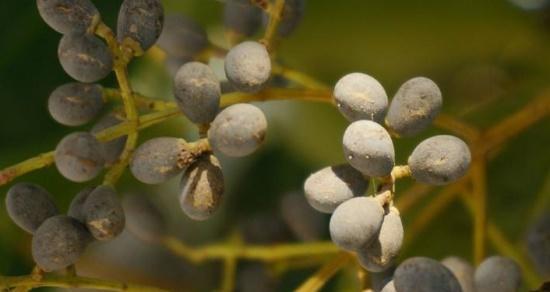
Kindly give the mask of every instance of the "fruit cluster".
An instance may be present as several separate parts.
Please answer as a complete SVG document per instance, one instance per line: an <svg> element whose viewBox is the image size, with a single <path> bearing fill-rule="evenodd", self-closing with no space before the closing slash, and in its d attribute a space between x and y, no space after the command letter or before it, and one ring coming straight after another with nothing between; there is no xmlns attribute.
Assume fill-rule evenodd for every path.
<svg viewBox="0 0 550 292"><path fill-rule="evenodd" d="M221 95L234 92L257 94L278 82L273 73L277 65L273 56L270 35L289 36L303 18L305 0L276 1L284 4L273 27L273 1L228 0L225 4L224 22L231 48L224 53L223 75L201 61L214 49L201 25L180 14L165 15L161 0L124 0L120 8L116 35L102 23L99 12L90 0L36 0L37 7L45 23L64 35L59 42L58 57L64 71L78 82L61 85L50 94L47 107L54 120L65 126L81 126L95 120L105 107L110 91L95 83L114 71L121 87L116 92L124 102L124 111L112 111L98 120L89 132L74 132L63 138L54 150L53 161L60 174L72 182L85 183L94 179L105 169L123 172L128 166L134 178L145 184L160 184L181 174L179 198L182 211L193 220L207 220L219 209L224 193L224 176L218 156L243 157L253 153L266 141L267 119L260 108L245 102L223 104ZM519 268L512 260L498 256L487 258L476 270L462 259L451 257L440 262L422 257L411 258L395 265L405 236L399 210L393 204L396 180L410 176L419 182L432 185L442 185L455 182L467 173L471 160L470 149L461 139L446 134L430 137L417 145L404 165L397 165L393 139L414 136L427 128L440 112L443 101L441 91L433 81L424 77L412 78L401 85L390 102L385 89L375 78L361 72L344 75L334 86L332 97L339 111L350 123L342 137L343 154L347 163L326 167L310 175L304 182L305 198L312 208L322 213L331 214L329 226L330 237L336 246L356 256L361 266L372 274L373 290L378 291L518 291L521 281ZM64 269L74 264L93 240L112 240L126 227L145 240L156 241L162 236L165 228L161 212L140 196L125 196L123 202L119 201L112 177L120 174L115 173L101 184L83 188L73 199L66 215L61 215L48 192L39 185L19 182L10 188L6 197L7 213L17 225L33 235L32 256L39 268L48 272ZM155 45L166 53L166 65L173 74L174 107L198 128L200 139L191 143L179 137L155 137L136 147L139 122L134 104L136 96L127 83L126 67L132 58L143 54ZM109 139L99 140L98 135L123 125L132 129ZM543 250L544 232L535 231L531 243L534 250ZM267 36L260 41L248 40L264 24ZM300 202L294 195L285 199L287 212ZM304 228L289 223L306 238Z"/></svg>

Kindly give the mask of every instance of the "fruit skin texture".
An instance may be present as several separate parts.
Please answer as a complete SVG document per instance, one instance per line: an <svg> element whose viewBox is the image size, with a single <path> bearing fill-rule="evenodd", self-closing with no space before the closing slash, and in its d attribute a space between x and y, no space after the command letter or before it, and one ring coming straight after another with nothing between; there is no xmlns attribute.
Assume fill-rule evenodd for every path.
<svg viewBox="0 0 550 292"><path fill-rule="evenodd" d="M255 93L261 90L268 81L271 73L271 62L269 54L265 46L257 42L251 41L246 41L237 45L230 50L226 56L225 61L225 72L228 79L239 91L250 93Z"/></svg>
<svg viewBox="0 0 550 292"><path fill-rule="evenodd" d="M351 73L342 77L335 85L333 94L336 103L339 110L348 121L352 122L360 120L372 120L378 122L382 121L388 105L388 97L382 85L375 79L367 74L359 73Z"/></svg>
<svg viewBox="0 0 550 292"><path fill-rule="evenodd" d="M369 183L359 171L347 164L343 164L335 166L326 167L310 175L306 180L304 184L305 197L313 208L324 213L332 213L339 205L347 200L365 193L368 187Z"/></svg>
<svg viewBox="0 0 550 292"><path fill-rule="evenodd" d="M105 162L107 166L115 164L119 159L124 149L127 138L127 136L126 135L101 143L103 149ZM101 118L91 129L91 133L95 135L96 134L104 130L117 125L123 122L123 119L119 117L114 113L110 113Z"/></svg>
<svg viewBox="0 0 550 292"><path fill-rule="evenodd" d="M374 241L381 227L384 214L384 210L380 204L376 199L369 197L357 197L348 200L338 206L332 214L329 225L330 235L333 242L341 248L350 251L356 251L367 246Z"/></svg>
<svg viewBox="0 0 550 292"><path fill-rule="evenodd" d="M367 120L362 120L351 123L345 131L343 138L343 147L345 156L349 164L364 174L371 177L382 177L390 174L394 166L395 156L393 143L391 137L383 127L377 123Z"/></svg>
<svg viewBox="0 0 550 292"><path fill-rule="evenodd" d="M408 164L411 170L413 178L420 182L435 185L443 185L457 180L466 174L471 161L471 154L467 145L460 139L456 137L448 135L439 135L427 139L421 142L414 150L408 159Z"/></svg>
<svg viewBox="0 0 550 292"><path fill-rule="evenodd" d="M391 102L385 120L386 124L391 130L391 131L399 136L406 137L416 135L428 127L439 113L443 103L441 91L433 81L424 77L416 77L407 81L401 86Z"/></svg>
<svg viewBox="0 0 550 292"><path fill-rule="evenodd" d="M92 83L104 78L110 73L113 67L113 58L106 44L93 35L85 34L68 34L63 36L59 44L58 51L58 57L62 67L69 76L81 82Z"/></svg>
<svg viewBox="0 0 550 292"><path fill-rule="evenodd" d="M110 186L102 185L94 189L87 197L83 206L82 210L85 215L86 221L86 226L95 239L100 240L111 240L123 231L125 224L125 215L120 201L114 189Z"/></svg>
<svg viewBox="0 0 550 292"><path fill-rule="evenodd" d="M144 183L149 184L158 184L164 182L178 174L181 170L179 163L180 154L185 150L185 140L177 138L167 137L158 137L150 140L144 143L137 148L132 157L130 164L130 169L135 178Z"/></svg>
<svg viewBox="0 0 550 292"><path fill-rule="evenodd" d="M194 220L202 221L208 219L217 210L221 203L222 196L224 191L224 179L220 164L216 157L211 154L198 160L186 170L182 178L181 183L180 205L185 214Z"/></svg>
<svg viewBox="0 0 550 292"><path fill-rule="evenodd" d="M437 261L429 258L421 257L412 257L401 263L397 268L394 274L394 284L397 291L404 292L412 291L419 292L461 292L461 288L459 283L451 271Z"/></svg>
<svg viewBox="0 0 550 292"><path fill-rule="evenodd" d="M165 51L171 58L185 59L189 59L198 54L207 47L209 43L206 31L197 23L189 17L179 14L168 14L165 19L163 30L156 44Z"/></svg>
<svg viewBox="0 0 550 292"><path fill-rule="evenodd" d="M47 219L58 214L59 212L50 194L40 186L32 183L21 182L14 185L8 190L6 197L6 205L7 213L14 223L24 230L32 234Z"/></svg>
<svg viewBox="0 0 550 292"><path fill-rule="evenodd" d="M64 215L60 215L48 218L36 231L32 240L32 255L34 260L39 267L48 272L60 270L74 264L84 252L86 247L91 240L91 236L84 225L75 219Z"/></svg>
<svg viewBox="0 0 550 292"><path fill-rule="evenodd" d="M472 265L471 265L463 259L455 256L451 256L441 260L441 263L450 270L459 282L463 292L475 292L474 279L474 269Z"/></svg>
<svg viewBox="0 0 550 292"><path fill-rule="evenodd" d="M50 95L48 101L48 108L49 112L54 119L61 124L68 126L79 126L87 123L97 116L103 107L104 104L102 96L102 86L96 84L74 83L67 83L56 88Z"/></svg>
<svg viewBox="0 0 550 292"><path fill-rule="evenodd" d="M90 0L37 0L36 2L39 13L44 21L52 28L62 34L77 33L81 34L87 31L92 26L94 18L99 19L99 12Z"/></svg>
<svg viewBox="0 0 550 292"><path fill-rule="evenodd" d="M493 256L484 260L477 268L475 272L475 286L477 291L490 292L518 292L521 285L521 271L518 265L512 260L508 258L500 256Z"/></svg>
<svg viewBox="0 0 550 292"><path fill-rule="evenodd" d="M214 120L219 110L219 106L221 94L221 88L219 80L212 69L207 65L197 62L189 62L180 67L174 79L174 93L178 104L181 110L193 123L202 124L207 124Z"/></svg>
<svg viewBox="0 0 550 292"><path fill-rule="evenodd" d="M56 148L54 156L55 163L58 170L65 178L75 182L84 182L92 179L97 176L102 169L104 164L103 151L100 142L92 135L86 132L75 132L63 138L59 143Z"/></svg>
<svg viewBox="0 0 550 292"><path fill-rule="evenodd" d="M226 155L232 157L242 157L250 154L258 149L265 139L267 128L267 121L262 111L255 106L248 104L236 104L226 108L218 114L212 123L208 133L208 139L213 149Z"/></svg>
<svg viewBox="0 0 550 292"><path fill-rule="evenodd" d="M358 251L358 258L359 262L364 268L370 272L381 272L391 267L394 261L397 257L401 249L404 235L404 231L401 219L398 210L392 206L388 212L384 217L381 227L376 239L366 247Z"/></svg>
<svg viewBox="0 0 550 292"><path fill-rule="evenodd" d="M131 39L140 45L141 50L145 51L155 44L162 31L164 19L164 11L163 6L160 0L124 0L119 11L117 27L117 33L118 41L122 43L127 38Z"/></svg>
<svg viewBox="0 0 550 292"><path fill-rule="evenodd" d="M128 230L142 240L152 242L160 240L165 233L166 229L165 219L159 209L149 200L145 194L128 194L123 197L122 203L126 220L126 226Z"/></svg>

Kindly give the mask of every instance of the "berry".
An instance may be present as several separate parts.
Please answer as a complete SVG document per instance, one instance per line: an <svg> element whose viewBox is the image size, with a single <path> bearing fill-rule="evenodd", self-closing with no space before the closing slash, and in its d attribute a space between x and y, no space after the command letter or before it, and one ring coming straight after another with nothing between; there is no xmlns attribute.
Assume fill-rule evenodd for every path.
<svg viewBox="0 0 550 292"><path fill-rule="evenodd" d="M193 122L199 124L207 124L214 120L219 110L219 106L221 94L220 82L212 69L207 65L197 62L190 62L185 64L178 70L174 79L174 93L178 104L182 112Z"/></svg>
<svg viewBox="0 0 550 292"><path fill-rule="evenodd" d="M440 111L442 104L442 95L440 90L437 85L432 80L422 77L416 77L405 82L400 88L392 100L385 119L386 124L391 130L391 131L399 136L412 136L421 132L430 125Z"/></svg>
<svg viewBox="0 0 550 292"><path fill-rule="evenodd" d="M85 34L68 34L63 36L59 44L58 51L58 57L62 67L69 76L79 81L88 83L95 82L106 77L111 71L113 67L113 59L108 47L98 38L93 35Z"/></svg>
<svg viewBox="0 0 550 292"><path fill-rule="evenodd" d="M475 272L475 283L476 291L493 292L514 292L519 291L521 283L521 272L519 266L512 260L508 258L500 256L493 256L484 260L477 268Z"/></svg>
<svg viewBox="0 0 550 292"><path fill-rule="evenodd" d="M181 182L180 205L185 214L194 220L198 220L202 221L210 218L220 205L224 189L224 179L220 164L216 157L212 155L208 155L199 159L186 170L182 178Z"/></svg>
<svg viewBox="0 0 550 292"><path fill-rule="evenodd" d="M443 185L455 181L464 176L468 169L471 161L471 155L468 146L460 139L456 137L448 135L439 135L427 139L421 142L414 150L408 159L408 164L411 170L412 175L417 181L428 184L437 185Z"/></svg>
<svg viewBox="0 0 550 292"><path fill-rule="evenodd" d="M265 46L257 42L251 41L245 41L232 48L225 57L225 72L228 79L234 86L237 89L244 92L253 93L260 91L269 80L271 72L271 62L269 54Z"/></svg>
<svg viewBox="0 0 550 292"><path fill-rule="evenodd" d="M402 245L404 232L403 227L399 213L396 208L391 207L389 212L385 215L379 232L375 241L374 241L367 247L358 251L358 259L361 265L367 270L371 272L380 272L388 269L397 257L400 251Z"/></svg>
<svg viewBox="0 0 550 292"><path fill-rule="evenodd" d="M304 189L307 200L312 207L317 210L324 213L332 213L336 207L347 200L365 193L368 187L369 183L360 172L347 164L343 164L335 166L326 167L310 175L306 180L304 184Z"/></svg>
<svg viewBox="0 0 550 292"><path fill-rule="evenodd" d="M88 31L99 19L99 12L90 0L37 0L36 2L38 9L40 15L49 26L60 33L64 34L77 33L82 34Z"/></svg>
<svg viewBox="0 0 550 292"><path fill-rule="evenodd" d="M50 95L48 102L48 109L52 117L61 124L68 126L80 126L85 124L94 119L101 110L104 104L102 91L102 87L96 84L76 83L69 83L57 87Z"/></svg>
<svg viewBox="0 0 550 292"><path fill-rule="evenodd" d="M124 197L122 203L126 219L126 226L128 230L142 240L151 242L159 240L163 237L166 230L166 224L162 212L148 199L146 195L140 194L129 194Z"/></svg>
<svg viewBox="0 0 550 292"><path fill-rule="evenodd" d="M230 106L220 112L213 121L208 132L208 139L213 149L228 156L235 157L240 157L248 155L252 153L258 149L265 139L267 128L267 121L262 111L255 106L243 103Z"/></svg>
<svg viewBox="0 0 550 292"><path fill-rule="evenodd" d="M325 228L325 223L324 216L310 207L306 199L302 193L296 192L291 192L284 195L281 200L280 209L282 218L296 238L302 241L310 241L319 240L323 235Z"/></svg>
<svg viewBox="0 0 550 292"><path fill-rule="evenodd" d="M146 51L155 44L163 29L164 15L164 11L162 3L160 0L124 0L119 10L117 26L117 33L118 41L122 43L127 39L131 39L133 41L138 43L142 51Z"/></svg>
<svg viewBox="0 0 550 292"><path fill-rule="evenodd" d="M177 138L165 137L160 137L149 140L138 147L134 153L130 165L130 169L135 178L144 183L149 184L158 184L164 182L178 174L182 169L179 162L180 156L185 149L185 140Z"/></svg>
<svg viewBox="0 0 550 292"><path fill-rule="evenodd" d="M84 211L84 205L89 195L95 188L96 187L86 187L83 189L74 196L70 204L67 215L78 220L79 221L84 224L86 223L86 215Z"/></svg>
<svg viewBox="0 0 550 292"><path fill-rule="evenodd" d="M367 74L359 73L350 73L341 78L335 85L333 94L337 106L339 110L348 121L353 122L359 120L372 120L378 122L382 121L388 105L388 97L382 85L375 79Z"/></svg>
<svg viewBox="0 0 550 292"><path fill-rule="evenodd" d="M341 248L350 251L355 251L365 247L374 241L383 223L384 210L378 201L370 197L357 197L348 200L339 205L332 214L329 225L330 235L333 242Z"/></svg>
<svg viewBox="0 0 550 292"><path fill-rule="evenodd" d="M390 175L394 165L395 156L393 143L391 137L383 127L373 121L365 120L360 120L349 125L344 134L343 141L344 154L349 164L367 176L376 177L381 177Z"/></svg>
<svg viewBox="0 0 550 292"><path fill-rule="evenodd" d="M180 14L170 14L166 16L163 30L156 44L167 53L170 57L182 59L188 59L195 56L208 47L209 43L207 35L204 29L192 19Z"/></svg>
<svg viewBox="0 0 550 292"><path fill-rule="evenodd" d="M463 259L455 256L451 256L441 260L441 263L451 271L458 281L462 289L462 292L475 292L474 279L474 268L467 262Z"/></svg>
<svg viewBox="0 0 550 292"><path fill-rule="evenodd" d="M230 31L243 36L251 36L256 33L260 26L262 21L262 10L254 5L248 0L229 0L225 3L224 12L224 27Z"/></svg>
<svg viewBox="0 0 550 292"><path fill-rule="evenodd" d="M546 212L531 226L528 232L526 241L528 247L527 251L537 268L543 276L550 277L550 213Z"/></svg>
<svg viewBox="0 0 550 292"><path fill-rule="evenodd" d="M54 158L57 169L65 178L75 182L83 182L88 181L96 177L102 169L104 164L103 151L100 142L92 135L86 132L75 132L65 137L60 141L55 150Z"/></svg>
<svg viewBox="0 0 550 292"><path fill-rule="evenodd" d="M398 266L394 274L394 284L397 291L437 292L460 292L462 291L459 283L449 269L437 261L423 257L414 257L406 260Z"/></svg>
<svg viewBox="0 0 550 292"><path fill-rule="evenodd" d="M48 272L60 270L76 263L91 240L91 236L84 225L75 219L64 215L58 215L47 219L35 232L32 241L32 256L37 265L42 269Z"/></svg>
<svg viewBox="0 0 550 292"><path fill-rule="evenodd" d="M126 143L127 137L126 135L101 143L103 149L105 162L107 166L115 164L118 160L124 149ZM92 134L97 134L102 131L115 126L124 121L117 114L111 113L101 118L92 128L91 131Z"/></svg>
<svg viewBox="0 0 550 292"><path fill-rule="evenodd" d="M98 240L110 240L120 234L124 228L125 222L125 218L122 206L114 189L109 186L103 185L94 189L87 197L82 207L82 211L86 219L86 225L93 236Z"/></svg>
<svg viewBox="0 0 550 292"><path fill-rule="evenodd" d="M14 185L8 190L6 197L6 206L7 212L12 221L22 229L32 234L47 219L58 214L58 210L50 194L45 189L40 186L35 184L22 182Z"/></svg>

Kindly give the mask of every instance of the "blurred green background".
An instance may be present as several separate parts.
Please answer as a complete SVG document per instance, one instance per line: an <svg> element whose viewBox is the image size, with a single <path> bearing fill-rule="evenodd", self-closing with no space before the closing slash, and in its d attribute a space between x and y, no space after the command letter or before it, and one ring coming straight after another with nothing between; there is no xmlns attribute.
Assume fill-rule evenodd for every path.
<svg viewBox="0 0 550 292"><path fill-rule="evenodd" d="M378 79L391 97L402 82L414 76L427 76L438 83L444 95L443 112L484 129L516 111L549 86L550 74L550 9L525 10L507 0L461 1L414 0L375 1L355 0L340 1L308 0L304 21L294 34L282 43L279 55L286 65L307 73L331 85L344 74L357 71L368 73ZM348 122L330 105L294 101L262 103L270 124L267 145L255 154L244 159L221 158L227 180L226 195L222 210L207 222L194 222L187 219L177 205L178 179L158 187L144 186L126 174L118 188L122 192L144 192L161 207L169 221L171 233L191 244L201 244L223 240L234 230L251 230L267 237L258 241L279 242L300 241L281 221L280 201L287 192L300 191L308 174L322 167L344 162L340 139ZM57 46L60 36L46 25L39 16L34 1L2 0L0 4L0 97L0 167L8 166L39 153L51 150L64 135L76 130L58 125L49 116L46 106L48 95L56 87L71 80L63 71L57 60ZM527 229L534 217L533 206L538 198L550 198L550 125L547 118L508 142L488 165L489 217L501 227L508 239L521 246ZM212 290L218 288L219 269L217 264L193 266L176 258L159 247L142 243L130 234L124 234L114 242L94 245L79 265L79 270L88 275L153 284L175 290ZM420 234L412 235L413 240L401 257L421 255L437 258L455 254L472 259L472 220L460 201L456 201ZM2 201L0 215L0 274L17 275L28 273L33 265L30 255L30 237L8 220ZM195 19L206 27L212 41L223 45L222 0L165 0L166 11L181 12ZM171 99L171 81L164 67L146 56L130 65L130 74L134 88L144 94ZM82 185L68 182L51 167L18 179L42 184L52 193L64 211ZM155 136L178 136L193 139L195 130L186 120L180 118L143 131L142 141ZM416 137L396 141L397 162L403 165L415 145L425 138L444 131L433 128ZM316 270L310 268L289 273L273 280L274 290L290 290ZM108 24L113 28L121 1L94 1ZM327 289L344 291L350 289L349 272L332 281ZM413 219L422 204L428 203L437 191L405 216L405 225ZM322 216L322 225L317 237L328 240L326 217ZM411 184L406 180L397 185L397 196ZM101 83L111 88L116 84L111 76ZM2 186L0 194L4 195L8 187ZM539 208L548 211L548 205Z"/></svg>

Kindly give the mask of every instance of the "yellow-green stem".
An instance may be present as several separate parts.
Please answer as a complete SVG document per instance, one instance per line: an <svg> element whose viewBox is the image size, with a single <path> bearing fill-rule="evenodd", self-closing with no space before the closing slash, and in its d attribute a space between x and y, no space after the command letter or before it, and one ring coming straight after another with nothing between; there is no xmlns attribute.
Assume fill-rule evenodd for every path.
<svg viewBox="0 0 550 292"><path fill-rule="evenodd" d="M47 274L39 280L35 279L30 275L24 276L0 276L0 287L7 290L19 287L33 287L31 288L46 287L73 288L80 288L97 289L107 291L115 291L146 292L167 291L158 288L128 283L83 277L64 276L60 275Z"/></svg>

